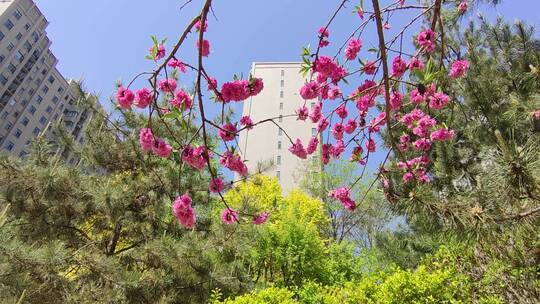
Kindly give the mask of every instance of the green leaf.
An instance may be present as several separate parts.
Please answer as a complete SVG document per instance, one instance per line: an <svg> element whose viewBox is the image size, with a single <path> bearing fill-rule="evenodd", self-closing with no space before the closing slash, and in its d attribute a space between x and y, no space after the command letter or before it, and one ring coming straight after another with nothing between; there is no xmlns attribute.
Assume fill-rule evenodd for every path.
<svg viewBox="0 0 540 304"><path fill-rule="evenodd" d="M166 119L177 119L182 120L183 114L178 109L174 108L171 112L168 113L163 115L163 118Z"/></svg>
<svg viewBox="0 0 540 304"><path fill-rule="evenodd" d="M374 53L378 52L378 49L376 48L372 48L368 49L368 52L374 52Z"/></svg>

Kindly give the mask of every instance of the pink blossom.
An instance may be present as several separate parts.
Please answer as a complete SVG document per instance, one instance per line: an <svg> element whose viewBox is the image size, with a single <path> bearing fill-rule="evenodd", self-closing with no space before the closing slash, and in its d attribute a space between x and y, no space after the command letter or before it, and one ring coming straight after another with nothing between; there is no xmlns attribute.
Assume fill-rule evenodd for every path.
<svg viewBox="0 0 540 304"><path fill-rule="evenodd" d="M249 81L245 80L236 80L231 82L227 82L222 85L221 94L225 103L232 101L242 101L250 97Z"/></svg>
<svg viewBox="0 0 540 304"><path fill-rule="evenodd" d="M249 84L249 92L250 96L255 96L259 94L263 89L264 87L263 80L260 78L251 78Z"/></svg>
<svg viewBox="0 0 540 304"><path fill-rule="evenodd" d="M302 159L306 159L307 157L307 152L303 146L303 145L300 139L296 139L296 141L288 150L293 154Z"/></svg>
<svg viewBox="0 0 540 304"><path fill-rule="evenodd" d="M387 30L391 29L391 25L387 22L385 22L383 26L384 29Z"/></svg>
<svg viewBox="0 0 540 304"><path fill-rule="evenodd" d="M332 100L336 99L337 98L342 95L340 88L337 86L333 86L328 92L328 98Z"/></svg>
<svg viewBox="0 0 540 304"><path fill-rule="evenodd" d="M346 105L342 105L340 106L336 109L336 113L340 118L345 119L347 117L348 113L345 106Z"/></svg>
<svg viewBox="0 0 540 304"><path fill-rule="evenodd" d="M338 122L334 124L332 131L333 135L335 139L339 140L343 138L344 128L343 124L339 122Z"/></svg>
<svg viewBox="0 0 540 304"><path fill-rule="evenodd" d="M151 104L153 100L153 96L151 91L147 88L143 88L135 92L135 104L140 108L145 108L150 104Z"/></svg>
<svg viewBox="0 0 540 304"><path fill-rule="evenodd" d="M185 65L182 61L175 59L171 59L168 63L167 65L172 68L176 68L183 73L187 72L186 71L186 67Z"/></svg>
<svg viewBox="0 0 540 304"><path fill-rule="evenodd" d="M173 214L184 227L191 229L195 226L196 220L195 212L192 207L192 199L188 194L184 194L183 196L177 197L173 203Z"/></svg>
<svg viewBox="0 0 540 304"><path fill-rule="evenodd" d="M403 181L406 183L408 183L414 180L414 175L410 172L406 172L403 176Z"/></svg>
<svg viewBox="0 0 540 304"><path fill-rule="evenodd" d="M416 57L412 57L410 61L409 62L409 68L411 71L416 70L420 70L424 69L424 64L421 60Z"/></svg>
<svg viewBox="0 0 540 304"><path fill-rule="evenodd" d="M345 55L348 60L354 60L361 49L362 45L362 40L360 39L356 39L352 38L349 42L345 52Z"/></svg>
<svg viewBox="0 0 540 304"><path fill-rule="evenodd" d="M392 76L398 78L402 76L405 72L407 68L407 64L400 56L393 58L392 67Z"/></svg>
<svg viewBox="0 0 540 304"><path fill-rule="evenodd" d="M344 140L338 139L340 140L336 140L336 142L333 146L331 150L332 156L337 159L338 159L345 150L345 145L343 141Z"/></svg>
<svg viewBox="0 0 540 304"><path fill-rule="evenodd" d="M390 103L389 101L390 108L392 111L396 111L400 109L402 105L403 96L397 91L393 91L390 95Z"/></svg>
<svg viewBox="0 0 540 304"><path fill-rule="evenodd" d="M161 139L156 139L152 148L153 152L160 157L167 158L169 157L172 152L172 147L168 144L162 139L160 138Z"/></svg>
<svg viewBox="0 0 540 304"><path fill-rule="evenodd" d="M455 79L456 79L462 76L466 73L469 68L469 62L466 60L457 60L452 63L452 64L450 72L449 71L449 76Z"/></svg>
<svg viewBox="0 0 540 304"><path fill-rule="evenodd" d="M209 185L209 191L215 193L219 193L223 191L224 189L224 184L222 178L218 177L213 179L212 179Z"/></svg>
<svg viewBox="0 0 540 304"><path fill-rule="evenodd" d="M159 81L158 86L159 90L164 92L171 93L171 94L176 90L177 86L176 80L172 79L173 78L169 78L167 79L163 79Z"/></svg>
<svg viewBox="0 0 540 304"><path fill-rule="evenodd" d="M540 119L540 109L538 109L536 110L532 113L533 118Z"/></svg>
<svg viewBox="0 0 540 304"><path fill-rule="evenodd" d="M435 34L431 29L427 29L423 31L417 36L417 41L420 46L423 47L426 52L431 53L435 48Z"/></svg>
<svg viewBox="0 0 540 304"><path fill-rule="evenodd" d="M212 91L217 89L217 80L214 78L210 76L209 75L207 81L208 85L207 87L208 91Z"/></svg>
<svg viewBox="0 0 540 304"><path fill-rule="evenodd" d="M231 141L235 139L236 133L237 131L236 126L231 123L226 123L228 124L223 125L221 129L219 129L218 134L222 140L227 141Z"/></svg>
<svg viewBox="0 0 540 304"><path fill-rule="evenodd" d="M191 96L186 92L184 90L180 89L175 94L175 98L173 98L170 102L171 104L177 108L185 111L191 108L193 103Z"/></svg>
<svg viewBox="0 0 540 304"><path fill-rule="evenodd" d="M347 134L351 134L355 131L357 127L357 123L356 120L352 119L349 119L346 124L345 127L345 131Z"/></svg>
<svg viewBox="0 0 540 304"><path fill-rule="evenodd" d="M308 144L306 151L308 155L309 155L313 154L316 150L319 143L319 141L317 137L315 136L311 138Z"/></svg>
<svg viewBox="0 0 540 304"><path fill-rule="evenodd" d="M200 31L201 29L201 21L200 19L195 23L195 27L197 31ZM203 32L206 32L207 28L208 25L206 19L202 28Z"/></svg>
<svg viewBox="0 0 540 304"><path fill-rule="evenodd" d="M340 201L344 207L345 208L350 211L354 211L356 209L356 205L352 199L350 197L350 192L348 188L344 187L340 188L338 188L331 191L330 190L329 196L336 199Z"/></svg>
<svg viewBox="0 0 540 304"><path fill-rule="evenodd" d="M458 10L460 14L461 14L465 13L468 9L468 2L466 1L461 1L458 6Z"/></svg>
<svg viewBox="0 0 540 304"><path fill-rule="evenodd" d="M149 50L149 51L152 56L155 52L154 60L159 60L165 57L166 52L163 44L159 44L157 49L156 51L155 46L151 47Z"/></svg>
<svg viewBox="0 0 540 304"><path fill-rule="evenodd" d="M425 101L425 97L423 94L419 93L418 89L415 89L410 92L410 98L412 102L416 104L420 104L424 102Z"/></svg>
<svg viewBox="0 0 540 304"><path fill-rule="evenodd" d="M318 31L318 33L319 33L321 37L326 38L330 37L329 36L329 30L325 27L320 27Z"/></svg>
<svg viewBox="0 0 540 304"><path fill-rule="evenodd" d="M374 140L370 138L369 138L366 144L367 151L371 153L376 151L376 145Z"/></svg>
<svg viewBox="0 0 540 304"><path fill-rule="evenodd" d="M320 133L322 133L328 127L329 123L329 122L325 117L318 122L317 128L317 132Z"/></svg>
<svg viewBox="0 0 540 304"><path fill-rule="evenodd" d="M328 164L330 160L330 155L332 151L332 145L330 144L323 144L322 147L321 155L321 159L324 165Z"/></svg>
<svg viewBox="0 0 540 304"><path fill-rule="evenodd" d="M320 73L323 77L330 77L335 73L339 66L338 65L331 57L325 56L319 56L315 62L314 61L313 66L314 72Z"/></svg>
<svg viewBox="0 0 540 304"><path fill-rule="evenodd" d="M141 146L141 148L144 152L148 152L151 151L154 145L155 139L153 135L152 130L148 128L141 128L139 135L139 142Z"/></svg>
<svg viewBox="0 0 540 304"><path fill-rule="evenodd" d="M446 128L441 128L431 133L431 140L434 141L442 141L451 140L454 136L455 134L453 130L449 130Z"/></svg>
<svg viewBox="0 0 540 304"><path fill-rule="evenodd" d="M362 68L365 74L370 75L372 75L376 73L376 69L375 62L370 60L368 60Z"/></svg>
<svg viewBox="0 0 540 304"><path fill-rule="evenodd" d="M221 215L221 218L223 223L228 225L239 221L237 212L231 209L227 208L225 209L224 209Z"/></svg>
<svg viewBox="0 0 540 304"><path fill-rule="evenodd" d="M413 143L414 148L420 151L429 151L431 148L431 142L429 139L421 138L420 138Z"/></svg>
<svg viewBox="0 0 540 304"><path fill-rule="evenodd" d="M247 176L248 175L248 171L247 167L243 161L242 161L240 156L236 154L234 154L228 150L221 156L220 161L221 165L222 165L232 171L236 172L241 175L243 176Z"/></svg>
<svg viewBox="0 0 540 304"><path fill-rule="evenodd" d="M357 8L357 12L358 16L362 19L364 19L364 12L361 6L358 6Z"/></svg>
<svg viewBox="0 0 540 304"><path fill-rule="evenodd" d="M315 123L319 121L321 119L322 115L322 103L318 102L313 108L312 111L309 116L312 122Z"/></svg>
<svg viewBox="0 0 540 304"><path fill-rule="evenodd" d="M296 114L298 115L297 120L300 120L305 121L307 119L308 115L308 109L305 105L296 110Z"/></svg>
<svg viewBox="0 0 540 304"><path fill-rule="evenodd" d="M400 143L405 144L405 143L409 143L410 141L410 136L408 134L404 134L400 136Z"/></svg>
<svg viewBox="0 0 540 304"><path fill-rule="evenodd" d="M202 56L204 57L208 57L210 53L210 46L209 41L205 39L205 40L202 41L202 48L200 47L199 40L197 40L196 45L197 50L200 50Z"/></svg>
<svg viewBox="0 0 540 304"><path fill-rule="evenodd" d="M206 158L207 156L205 152L206 150L203 145L196 148L190 145L189 145L184 148L184 149L182 153L182 161L183 161L192 167L196 169L200 170L205 167L207 163Z"/></svg>
<svg viewBox="0 0 540 304"><path fill-rule="evenodd" d="M266 212L266 211L259 214L254 215L253 218L253 223L256 225L260 225L266 222L269 216L269 212Z"/></svg>
<svg viewBox="0 0 540 304"><path fill-rule="evenodd" d="M441 92L436 92L431 98L429 104L430 108L435 109L442 109L449 101L450 100L448 96L445 94Z"/></svg>
<svg viewBox="0 0 540 304"><path fill-rule="evenodd" d="M123 109L129 109L131 106L135 97L135 96L132 91L128 89L121 86L120 88L119 86L116 96L116 98L120 107Z"/></svg>
<svg viewBox="0 0 540 304"><path fill-rule="evenodd" d="M245 115L247 116L243 116L240 120L240 125L244 126L248 129L252 129L254 124L251 118L252 117Z"/></svg>

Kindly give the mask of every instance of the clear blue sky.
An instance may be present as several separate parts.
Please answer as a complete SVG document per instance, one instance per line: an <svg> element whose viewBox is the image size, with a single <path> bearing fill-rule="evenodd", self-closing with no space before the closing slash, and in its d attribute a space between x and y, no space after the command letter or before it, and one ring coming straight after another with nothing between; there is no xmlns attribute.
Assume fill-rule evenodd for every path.
<svg viewBox="0 0 540 304"><path fill-rule="evenodd" d="M143 59L151 42L148 36L168 37L170 46L201 5L202 0L195 0L180 12L179 7L185 0L100 0L84 1L62 0L35 0L50 23L47 30L53 43L52 50L59 60L58 68L65 77L78 79L83 75L88 89L101 94L104 99L112 94L115 81L119 79L126 80L137 73L151 68L151 63ZM207 61L211 71L221 82L230 79L233 73L248 73L252 61L298 61L301 47L315 40L317 28L326 23L339 1L319 0L216 0L214 6L217 20L210 16L209 40L212 44L213 53ZM494 10L509 20L519 18L540 27L540 0L503 0L502 4ZM340 14L339 22L330 30L333 36L343 37L349 33L351 26L359 21L352 13L352 5ZM373 33L366 33L364 40L366 45L374 44ZM192 61L193 50L189 49L187 60ZM187 45L192 46L194 40L190 40ZM363 51L364 58L368 54Z"/></svg>
<svg viewBox="0 0 540 304"><path fill-rule="evenodd" d="M196 15L203 1L195 0L180 12L180 7L185 0L39 0L35 0L50 23L47 30L52 42L52 50L59 60L58 68L65 77L78 79L82 76L88 90L99 93L103 104L109 108L107 100L114 92L115 82L120 79L126 82L139 72L152 70L152 63L144 58L151 44L150 35L170 38L166 46L170 48L191 18ZM208 36L212 51L206 65L212 75L221 83L231 79L233 74L248 73L253 61L299 61L302 46L315 42L317 29L326 23L341 0L214 0L214 9L217 19L210 15ZM468 18L475 18L478 12L484 10L488 16L502 15L508 20L521 19L540 28L540 0L503 0L501 5L495 8L483 6L468 13ZM350 33L353 26L359 24L359 18L351 13L358 0L351 0L348 8L341 12L336 22L330 30L333 43L329 49L334 51L338 41L342 42ZM376 43L374 29L370 28L363 36L365 46L359 57L366 59L370 55L365 51ZM186 46L180 53L180 57L188 62L194 63L194 37L190 38ZM409 15L405 14L394 21L388 35L392 34ZM381 0L383 6L396 0ZM408 0L409 4L417 1Z"/></svg>

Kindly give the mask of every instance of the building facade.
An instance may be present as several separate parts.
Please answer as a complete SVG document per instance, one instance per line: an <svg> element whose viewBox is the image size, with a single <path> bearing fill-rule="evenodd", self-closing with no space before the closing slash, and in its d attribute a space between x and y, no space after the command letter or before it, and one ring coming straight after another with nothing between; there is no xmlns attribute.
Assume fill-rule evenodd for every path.
<svg viewBox="0 0 540 304"><path fill-rule="evenodd" d="M252 75L263 79L264 89L261 93L244 102L243 115L250 115L254 122L260 121L264 119L272 118L285 132L271 122L263 123L250 130L241 131L239 141L239 147L251 174L260 170L263 174L276 176L279 180L284 192L288 192L294 188L299 187L309 160L302 160L288 151L291 143L287 135L294 141L299 137L306 147L311 137L316 134L316 126L309 121L297 121L296 110L305 103L299 94L299 90L306 81L300 72L302 62L255 62L252 66ZM312 101L308 101L306 105L309 109L316 104Z"/></svg>
<svg viewBox="0 0 540 304"><path fill-rule="evenodd" d="M47 36L46 28L49 23L32 0L13 0L11 1L0 1L0 153L6 153L15 156L23 157L28 153L29 145L36 136L48 136L52 132L50 127L60 120L65 120L66 129L70 130L77 140L81 140L82 128L87 119L88 114L79 113L75 108L75 104L80 92L73 87L56 69L57 59L49 49L51 42ZM66 158L68 162L69 154Z"/></svg>

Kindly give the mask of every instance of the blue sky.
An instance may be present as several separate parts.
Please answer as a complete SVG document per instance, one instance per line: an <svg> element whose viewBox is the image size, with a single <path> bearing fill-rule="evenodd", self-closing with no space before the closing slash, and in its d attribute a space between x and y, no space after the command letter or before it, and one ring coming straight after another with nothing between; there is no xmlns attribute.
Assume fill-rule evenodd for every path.
<svg viewBox="0 0 540 304"><path fill-rule="evenodd" d="M52 51L59 60L58 68L65 77L78 79L82 77L88 90L100 94L104 107L109 108L107 100L114 92L116 80L127 82L137 73L152 70L152 62L144 59L151 44L150 35L155 35L159 38L169 38L166 47L170 48L191 18L196 15L203 1L195 0L180 11L180 7L184 0L99 0L85 1L63 0L35 0L50 23L47 30L52 42ZM233 74L248 74L252 61L300 61L301 47L315 41L317 29L326 23L340 1L317 0L214 0L215 17L210 15L208 37L211 43L212 54L206 61L207 70L221 83L230 80ZM466 18L473 18L482 11L492 18L497 15L502 15L508 20L521 19L540 28L540 0L504 0L495 8L483 6L470 11ZM351 0L348 8L342 11L330 29L332 41L329 51L334 51L337 45L350 35L351 29L361 21L352 13L353 7L360 0ZM376 44L374 28L370 27L363 36L364 44L360 57L366 59L370 55L366 50ZM193 34L178 56L188 62L194 62L194 39ZM390 35L414 13L410 12L393 19ZM382 6L395 1L381 0Z"/></svg>

